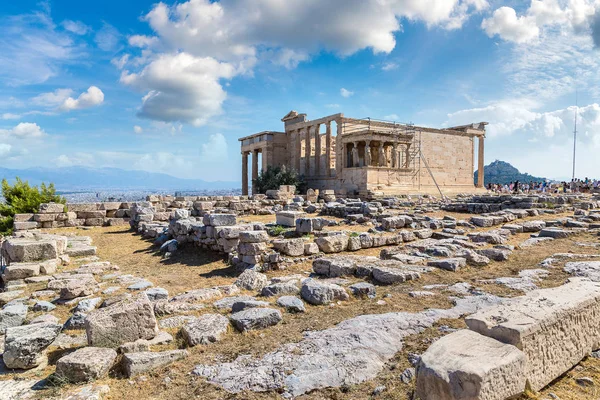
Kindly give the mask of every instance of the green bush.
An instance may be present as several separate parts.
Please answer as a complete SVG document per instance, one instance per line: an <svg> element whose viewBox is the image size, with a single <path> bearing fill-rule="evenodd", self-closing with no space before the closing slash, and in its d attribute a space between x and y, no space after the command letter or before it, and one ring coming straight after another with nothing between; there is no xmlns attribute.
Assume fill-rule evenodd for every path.
<svg viewBox="0 0 600 400"><path fill-rule="evenodd" d="M253 181L253 185L255 185L258 193L264 193L268 190L277 190L282 185L292 185L296 186L297 192L302 193L306 192L306 186L303 176L299 176L295 170L289 170L284 166L278 167L268 166L266 171L260 172L256 180Z"/></svg>
<svg viewBox="0 0 600 400"><path fill-rule="evenodd" d="M39 188L36 186L30 186L27 181L23 181L17 177L14 184L10 185L6 179L2 179L2 194L5 200L5 204L0 204L0 234L11 234L13 225L13 218L15 214L38 212L40 204L52 202L59 203L66 203L65 199L57 194L54 185L42 183Z"/></svg>
<svg viewBox="0 0 600 400"><path fill-rule="evenodd" d="M286 231L286 228L280 225L277 225L269 229L268 233L272 236L278 236L282 234Z"/></svg>

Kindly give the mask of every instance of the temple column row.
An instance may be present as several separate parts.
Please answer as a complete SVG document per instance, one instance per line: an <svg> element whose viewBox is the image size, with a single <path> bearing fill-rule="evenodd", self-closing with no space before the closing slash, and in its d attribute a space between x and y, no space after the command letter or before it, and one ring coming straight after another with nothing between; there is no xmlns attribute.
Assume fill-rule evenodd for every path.
<svg viewBox="0 0 600 400"><path fill-rule="evenodd" d="M247 151L242 153L242 195L248 195L249 191L248 170L248 156L251 152ZM252 151L252 195L257 193L254 181L258 178L258 154L262 152L257 149Z"/></svg>
<svg viewBox="0 0 600 400"><path fill-rule="evenodd" d="M322 146L322 140L320 132L321 124L312 125L295 131L292 136L295 143L295 153L292 158L294 162L294 167L298 173L303 173L307 176L321 176L322 172L329 176L331 170L332 150L331 151L332 141L331 122L326 122L325 147L325 152L323 155ZM313 144L312 137L314 134L314 168L311 168L311 164L310 160L312 156ZM321 155L325 156L325 171L321 172ZM304 171L302 171L301 161L303 157L305 161ZM304 140L304 149L302 149L302 144Z"/></svg>
<svg viewBox="0 0 600 400"><path fill-rule="evenodd" d="M371 140L359 141L347 143L345 148L343 165L347 168L366 166L390 167L396 169L405 168L409 168L410 159L409 156L409 145L402 146L398 143L394 143L390 145L378 142L371 146ZM358 150L360 143L364 143L364 150L363 163L362 165Z"/></svg>

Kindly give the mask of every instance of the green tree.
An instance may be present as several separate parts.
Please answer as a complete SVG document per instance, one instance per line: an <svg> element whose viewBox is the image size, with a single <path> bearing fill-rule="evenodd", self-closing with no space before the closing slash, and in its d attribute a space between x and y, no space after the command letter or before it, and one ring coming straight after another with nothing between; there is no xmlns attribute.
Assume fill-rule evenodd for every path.
<svg viewBox="0 0 600 400"><path fill-rule="evenodd" d="M301 193L305 191L306 187L303 176L299 176L295 170L288 170L285 166L278 167L268 166L266 171L260 172L256 180L252 181L254 185L256 185L258 193L264 193L268 190L277 190L282 185L296 185L297 191Z"/></svg>
<svg viewBox="0 0 600 400"><path fill-rule="evenodd" d="M23 181L17 177L14 184L10 185L6 179L2 179L2 194L6 203L0 205L0 234L9 234L12 232L13 218L15 214L38 212L40 204L52 202L59 203L66 203L65 199L57 194L54 185L42 183L39 188L36 186L30 186L27 181Z"/></svg>

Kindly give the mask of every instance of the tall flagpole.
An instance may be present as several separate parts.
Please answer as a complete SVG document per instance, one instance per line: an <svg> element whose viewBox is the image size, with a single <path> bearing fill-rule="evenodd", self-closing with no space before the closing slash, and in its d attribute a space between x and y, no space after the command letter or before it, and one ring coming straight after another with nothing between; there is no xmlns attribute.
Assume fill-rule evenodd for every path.
<svg viewBox="0 0 600 400"><path fill-rule="evenodd" d="M572 175L572 179L575 179L575 175L576 157L576 149L577 129L578 108L578 93L576 89L576 108L575 113L574 132L573 153L573 164Z"/></svg>

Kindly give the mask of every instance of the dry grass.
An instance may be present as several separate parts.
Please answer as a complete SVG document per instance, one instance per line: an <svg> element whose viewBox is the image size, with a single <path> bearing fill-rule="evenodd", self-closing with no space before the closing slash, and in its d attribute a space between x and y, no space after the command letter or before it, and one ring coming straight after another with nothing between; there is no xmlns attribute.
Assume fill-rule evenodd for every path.
<svg viewBox="0 0 600 400"><path fill-rule="evenodd" d="M509 276L516 276L520 270L538 268L538 263L552 254L560 252L589 253L600 252L598 248L575 246L576 241L598 241L597 237L586 234L568 239L542 243L529 249L516 250L507 262L493 262L482 268L467 267L456 273L438 270L423 275L420 280L399 285L378 287L377 298L367 300L352 300L329 306L309 306L304 314L285 314L283 323L266 330L239 334L232 329L222 341L210 345L190 348L190 358L148 373L145 377L128 380L117 370L111 372L110 377L100 382L111 386L110 399L136 398L159 399L270 399L281 398L277 393L242 393L234 395L189 374L195 364L229 361L240 355L248 354L258 357L276 349L283 344L302 340L304 331L327 329L342 321L359 315L400 311L417 312L431 308L447 308L451 306L448 296L454 294L442 289L435 289L436 296L414 299L407 294L412 290L423 290L424 285L466 282L489 293L505 296L515 296L522 293L500 285L484 283L480 281ZM222 256L207 252L191 246L184 246L168 260L162 259L150 242L143 240L122 226L87 230L63 229L59 232L74 232L92 237L100 258L119 265L121 273L143 277L168 290L173 295L187 290L234 283L238 272L229 267ZM443 320L423 333L406 338L404 347L386 366L374 380L347 387L319 390L300 397L304 399L368 399L376 386L385 385L387 389L377 398L386 399L405 399L414 387L403 383L397 378L408 365L408 353L423 353L432 341L443 335L438 328L442 325L464 329L464 321L460 320ZM573 377L589 376L600 384L600 360L587 359L540 394L530 398L542 399L549 392L555 393L562 399L586 399L599 397L594 387L585 388L576 384ZM561 266L549 270L550 274L538 284L542 287L552 287L562 284L567 277ZM292 264L284 271L269 272L270 277L311 271L310 262ZM185 346L183 340L177 336L177 330L170 330L177 339L172 343L153 350L171 349ZM53 366L23 376L45 377L53 371ZM42 397L60 393L71 387L68 385L40 393ZM356 255L378 255L382 248L376 248L350 253ZM239 220L267 222L270 217L274 223L274 216L253 216ZM528 238L528 233L511 237L511 243L519 243ZM66 319L68 307L54 312ZM542 216L529 219L553 219L557 216ZM370 227L354 225L366 231ZM204 312L216 312L210 306ZM51 358L55 360L59 354L55 353ZM469 217L461 213L461 219ZM383 299L385 304L376 304Z"/></svg>

